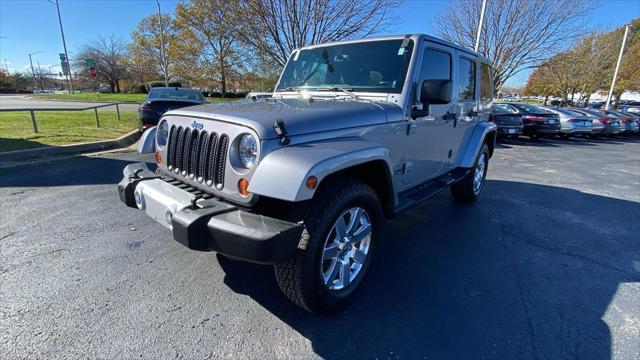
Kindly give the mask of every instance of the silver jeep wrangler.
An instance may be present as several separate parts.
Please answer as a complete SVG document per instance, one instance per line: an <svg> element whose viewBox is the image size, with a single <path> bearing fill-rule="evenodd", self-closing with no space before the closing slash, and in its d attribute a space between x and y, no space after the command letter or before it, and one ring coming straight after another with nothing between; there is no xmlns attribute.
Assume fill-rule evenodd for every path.
<svg viewBox="0 0 640 360"><path fill-rule="evenodd" d="M488 60L471 51L430 36L415 34L313 45L293 51L270 98L201 105L167 112L156 127L145 131L140 141L140 153L154 153L158 168L151 172L144 163L127 165L118 188L120 199L129 207L140 209L172 232L174 239L192 249L218 252L230 258L274 265L277 281L284 294L296 304L314 313L339 307L355 292L366 276L380 241L383 221L449 187L456 201L473 201L482 190L496 138L496 126L487 119L492 96L491 66Z"/></svg>

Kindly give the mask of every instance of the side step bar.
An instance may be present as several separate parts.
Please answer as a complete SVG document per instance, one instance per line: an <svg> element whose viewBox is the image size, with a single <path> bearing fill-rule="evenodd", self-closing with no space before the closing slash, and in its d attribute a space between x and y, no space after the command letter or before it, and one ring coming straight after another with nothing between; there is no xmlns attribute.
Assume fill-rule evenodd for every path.
<svg viewBox="0 0 640 360"><path fill-rule="evenodd" d="M452 185L461 180L470 173L472 169L466 168L458 168L450 172L439 177L421 184L411 189L405 191L399 194L399 204L394 211L396 215L404 211L425 201L431 197L448 188Z"/></svg>

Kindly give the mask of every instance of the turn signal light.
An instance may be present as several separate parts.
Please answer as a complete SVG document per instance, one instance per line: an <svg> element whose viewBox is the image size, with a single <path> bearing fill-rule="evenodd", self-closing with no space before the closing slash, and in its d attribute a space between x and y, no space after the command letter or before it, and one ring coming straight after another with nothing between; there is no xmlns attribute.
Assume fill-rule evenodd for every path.
<svg viewBox="0 0 640 360"><path fill-rule="evenodd" d="M314 176L309 176L306 180L305 184L308 189L312 190L316 188L318 183L317 178Z"/></svg>
<svg viewBox="0 0 640 360"><path fill-rule="evenodd" d="M243 178L241 178L238 182L238 190L241 195L246 197L247 196L249 195L248 187L249 185L249 181Z"/></svg>
<svg viewBox="0 0 640 360"><path fill-rule="evenodd" d="M155 159L157 164L161 164L161 155L160 151L156 151L155 154Z"/></svg>

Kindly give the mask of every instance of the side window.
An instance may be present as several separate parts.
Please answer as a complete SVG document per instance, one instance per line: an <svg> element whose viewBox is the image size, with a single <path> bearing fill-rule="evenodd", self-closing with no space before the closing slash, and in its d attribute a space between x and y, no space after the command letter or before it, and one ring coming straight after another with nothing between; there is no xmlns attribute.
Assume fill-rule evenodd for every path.
<svg viewBox="0 0 640 360"><path fill-rule="evenodd" d="M458 79L457 83L458 95L458 100L473 99L475 98L475 77L476 71L474 62L468 59L464 58L459 58L458 67Z"/></svg>
<svg viewBox="0 0 640 360"><path fill-rule="evenodd" d="M445 52L432 49L425 49L420 72L420 82L428 79L439 80L451 80L451 55Z"/></svg>
<svg viewBox="0 0 640 360"><path fill-rule="evenodd" d="M491 67L485 63L481 63L481 72L480 95L480 100L491 100L493 95L492 82L492 74Z"/></svg>

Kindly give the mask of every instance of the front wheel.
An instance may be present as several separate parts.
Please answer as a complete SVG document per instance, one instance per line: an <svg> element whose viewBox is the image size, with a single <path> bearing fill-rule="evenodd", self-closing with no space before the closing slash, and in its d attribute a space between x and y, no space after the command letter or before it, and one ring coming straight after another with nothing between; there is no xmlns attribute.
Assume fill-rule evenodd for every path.
<svg viewBox="0 0 640 360"><path fill-rule="evenodd" d="M473 168L466 177L451 187L451 193L457 201L464 202L470 202L475 200L480 194L484 186L485 181L488 168L489 156L489 150L488 145L484 143L477 157Z"/></svg>
<svg viewBox="0 0 640 360"><path fill-rule="evenodd" d="M294 209L300 215L305 227L296 255L292 259L274 266L277 283L285 295L296 304L311 312L320 313L337 308L348 300L359 287L369 269L379 240L382 217L381 206L376 193L371 187L363 183L348 179L334 181L320 188L314 199L308 204L303 205L303 209Z"/></svg>

